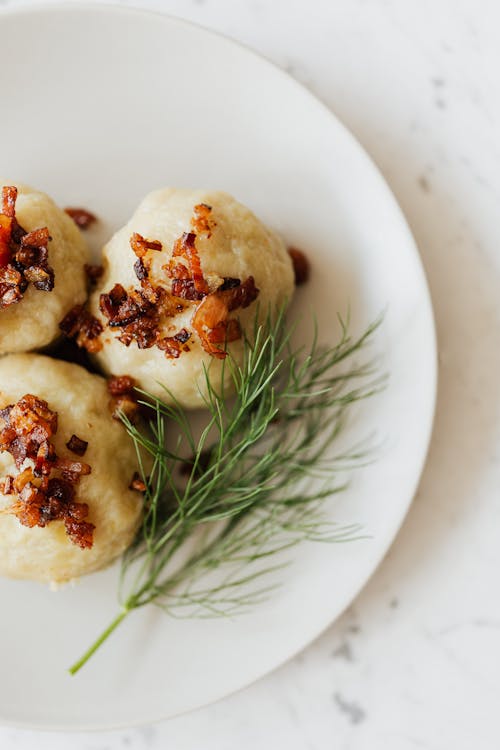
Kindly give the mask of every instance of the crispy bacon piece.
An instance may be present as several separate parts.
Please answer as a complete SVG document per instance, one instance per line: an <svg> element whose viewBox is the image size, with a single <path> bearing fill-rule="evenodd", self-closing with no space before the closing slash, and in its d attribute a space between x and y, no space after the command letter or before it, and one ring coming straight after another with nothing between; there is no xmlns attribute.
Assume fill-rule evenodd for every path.
<svg viewBox="0 0 500 750"><path fill-rule="evenodd" d="M10 475L6 475L0 482L0 493L3 495L8 495L13 494L14 490L14 477Z"/></svg>
<svg viewBox="0 0 500 750"><path fill-rule="evenodd" d="M212 230L216 225L215 221L211 217L212 207L204 203L194 205L194 215L191 220L191 225L194 231L198 234L206 234L207 238L211 238Z"/></svg>
<svg viewBox="0 0 500 750"><path fill-rule="evenodd" d="M48 244L50 237L48 229L46 227L27 233L22 237L19 249L14 253L14 265L22 270L24 277L28 282L32 283L35 288L42 291L52 291L54 284L54 271L48 264Z"/></svg>
<svg viewBox="0 0 500 750"><path fill-rule="evenodd" d="M118 339L127 346L134 340L140 349L152 347L156 342L159 317L158 303L161 297L159 290L145 288L144 290L132 290L129 294L120 284L116 284L108 294L100 294L100 310L108 320L109 327L120 327L122 331ZM152 299L148 299L148 295L152 295ZM156 303L151 300L156 299Z"/></svg>
<svg viewBox="0 0 500 750"><path fill-rule="evenodd" d="M155 240L148 240L138 233L133 233L130 239L131 248L139 259L143 258L149 250L160 251L162 250L162 242Z"/></svg>
<svg viewBox="0 0 500 750"><path fill-rule="evenodd" d="M136 383L132 377L125 375L121 376L114 376L109 378L107 385L109 393L113 396L125 395L133 392Z"/></svg>
<svg viewBox="0 0 500 750"><path fill-rule="evenodd" d="M226 357L226 352L215 345L215 342L210 341L209 336L212 332L217 331L219 337L223 338L222 334L225 334L228 311L227 305L221 297L214 294L207 295L197 308L192 319L192 325L200 338L203 348L214 357L222 359Z"/></svg>
<svg viewBox="0 0 500 750"><path fill-rule="evenodd" d="M81 457L85 454L88 446L88 442L83 440L74 434L73 433L69 440L66 444L66 447L73 453Z"/></svg>
<svg viewBox="0 0 500 750"><path fill-rule="evenodd" d="M4 186L2 189L2 214L6 217L11 219L15 219L15 207L17 199L18 191L15 186Z"/></svg>
<svg viewBox="0 0 500 750"><path fill-rule="evenodd" d="M162 267L167 271L167 275L171 278L175 280L190 280L190 272L186 265L182 263L172 263L172 266L168 265Z"/></svg>
<svg viewBox="0 0 500 750"><path fill-rule="evenodd" d="M90 465L85 463L72 460L67 458L57 457L54 463L55 468L61 471L61 476L73 484L77 484L82 476L88 475L91 471Z"/></svg>
<svg viewBox="0 0 500 750"><path fill-rule="evenodd" d="M300 250L291 246L288 251L292 261L293 265L295 280L295 284L298 286L304 284L309 280L310 272L310 264L305 254Z"/></svg>
<svg viewBox="0 0 500 750"><path fill-rule="evenodd" d="M73 219L73 220L78 227L82 230L86 230L93 224L97 221L97 217L86 209L75 207L68 207L63 210Z"/></svg>
<svg viewBox="0 0 500 750"><path fill-rule="evenodd" d="M0 267L0 308L6 307L19 302L22 298L24 293L28 286L28 282L23 276L21 272L17 270L9 263Z"/></svg>
<svg viewBox="0 0 500 750"><path fill-rule="evenodd" d="M184 257L188 261L191 278L194 284L195 291L200 295L204 296L209 293L209 289L201 268L201 264L198 253L195 246L196 234L192 232L188 233L184 232L180 238L175 242L172 257Z"/></svg>
<svg viewBox="0 0 500 750"><path fill-rule="evenodd" d="M134 264L134 270L137 277L140 281L146 280L148 278L149 272L147 268L142 259L143 258L138 258Z"/></svg>
<svg viewBox="0 0 500 750"><path fill-rule="evenodd" d="M255 281L253 276L249 276L246 280L238 285L232 285L228 288L221 290L219 289L214 293L223 298L227 305L230 312L239 308L246 308L256 299L259 293L259 289L255 286Z"/></svg>
<svg viewBox="0 0 500 750"><path fill-rule="evenodd" d="M140 492L146 492L146 485L142 479L138 472L134 472L133 476L129 485L129 489L131 489Z"/></svg>
<svg viewBox="0 0 500 750"><path fill-rule="evenodd" d="M191 335L185 328L184 328L175 335L171 337L166 337L162 338L157 341L157 346L160 350L164 351L167 358L178 358L185 347L181 346L188 341Z"/></svg>
<svg viewBox="0 0 500 750"><path fill-rule="evenodd" d="M91 286L94 286L97 282L98 279L102 276L104 269L102 265L85 264L84 267L87 277Z"/></svg>
<svg viewBox="0 0 500 750"><path fill-rule="evenodd" d="M75 486L83 475L88 475L92 470L88 464L57 456L55 447L50 439L57 431L57 413L50 409L47 402L31 394L26 394L19 401L0 410L0 449L11 453L19 470L27 459L33 463L27 466L15 477L8 475L0 482L0 492L5 495L14 495L14 503L0 512L15 515L22 525L31 528L35 526L43 527L55 520L63 520L69 540L83 548L92 547L94 525L84 520L89 514L88 504L75 501ZM88 444L73 435L67 445L84 452Z"/></svg>
<svg viewBox="0 0 500 750"><path fill-rule="evenodd" d="M94 353L102 349L102 342L99 337L103 330L102 324L82 305L76 305L70 310L59 324L59 327L66 337L70 339L74 338L78 346L85 349L90 353Z"/></svg>
<svg viewBox="0 0 500 750"><path fill-rule="evenodd" d="M114 419L120 420L120 412L124 413L132 423L136 422L139 416L140 407L138 403L134 388L135 388L135 380L129 376L125 375L123 376L114 376L109 379L107 384L108 390L112 397L110 404L112 415Z"/></svg>
<svg viewBox="0 0 500 750"><path fill-rule="evenodd" d="M96 526L90 522L74 520L66 517L64 520L65 528L67 534L70 540L76 545L83 549L87 549L93 547L93 533Z"/></svg>
<svg viewBox="0 0 500 750"><path fill-rule="evenodd" d="M49 439L57 430L57 413L50 410L46 401L31 394L26 394L10 409L9 416L9 426L16 431L17 435L29 435L33 438L38 439Z"/></svg>
<svg viewBox="0 0 500 750"><path fill-rule="evenodd" d="M211 355L221 359L227 356L227 352L216 345L236 340L241 337L241 329L237 320L228 320L229 312L239 308L246 308L257 298L259 291L255 284L254 277L250 276L244 282L237 285L231 284L224 291L219 290L205 297L196 310L192 320L193 327L199 335L203 348Z"/></svg>
<svg viewBox="0 0 500 750"><path fill-rule="evenodd" d="M196 291L196 288L193 280L189 279L173 279L171 288L173 296L190 301L199 301L203 299L205 295Z"/></svg>
<svg viewBox="0 0 500 750"><path fill-rule="evenodd" d="M108 320L109 327L124 327L151 312L152 304L140 291L132 290L129 294L121 284L115 284L109 293L100 295L100 308L102 313Z"/></svg>

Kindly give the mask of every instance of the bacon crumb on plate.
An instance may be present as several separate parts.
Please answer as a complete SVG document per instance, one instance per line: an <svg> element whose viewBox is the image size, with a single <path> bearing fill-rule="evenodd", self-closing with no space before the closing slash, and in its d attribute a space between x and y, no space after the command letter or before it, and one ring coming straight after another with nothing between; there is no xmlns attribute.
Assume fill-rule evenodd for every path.
<svg viewBox="0 0 500 750"><path fill-rule="evenodd" d="M77 207L68 207L64 209L65 213L69 215L80 229L85 230L89 228L93 224L97 221L97 217L92 213L85 209Z"/></svg>

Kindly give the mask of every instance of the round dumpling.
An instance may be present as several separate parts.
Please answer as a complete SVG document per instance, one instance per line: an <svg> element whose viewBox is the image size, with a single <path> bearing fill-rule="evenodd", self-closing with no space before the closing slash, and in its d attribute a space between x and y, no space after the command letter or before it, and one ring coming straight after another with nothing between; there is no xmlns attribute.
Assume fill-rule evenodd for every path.
<svg viewBox="0 0 500 750"><path fill-rule="evenodd" d="M294 289L294 274L291 259L282 240L259 221L253 213L226 193L168 188L153 192L144 199L128 223L113 236L103 250L104 272L90 300L90 313L102 324L101 347L95 358L106 373L130 375L147 391L168 401L174 399L188 409L203 406L206 393L206 372L214 389L220 391L223 372L229 389L229 368L222 368L227 351L240 363L243 355L243 335L251 337L256 318L261 322L290 302Z"/></svg>
<svg viewBox="0 0 500 750"><path fill-rule="evenodd" d="M85 266L88 261L87 247L74 221L45 194L25 186L9 182L0 182L2 189L2 202L0 216L0 354L27 351L47 346L60 336L59 323L73 306L85 302L87 296Z"/></svg>
<svg viewBox="0 0 500 750"><path fill-rule="evenodd" d="M11 577L56 582L63 582L102 568L123 552L132 542L141 518L142 493L130 488L131 481L140 488L139 478L133 476L138 467L135 449L122 424L112 418L106 381L76 365L35 354L18 354L3 357L0 362L0 574Z"/></svg>

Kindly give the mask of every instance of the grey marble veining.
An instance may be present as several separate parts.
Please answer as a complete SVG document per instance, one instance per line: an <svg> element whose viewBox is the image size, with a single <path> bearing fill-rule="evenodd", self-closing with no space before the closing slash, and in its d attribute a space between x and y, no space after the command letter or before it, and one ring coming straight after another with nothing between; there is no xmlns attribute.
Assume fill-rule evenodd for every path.
<svg viewBox="0 0 500 750"><path fill-rule="evenodd" d="M280 670L225 701L167 723L109 734L59 735L0 729L0 748L14 750L253 750L257 747L320 750L448 750L496 750L500 745L499 699L500 601L498 593L500 506L500 246L498 224L500 190L499 5L492 0L422 0L416 4L394 0L275 0L150 0L146 5L183 17L235 37L266 55L311 89L337 113L375 159L396 194L417 239L428 276L437 320L440 355L440 383L436 426L426 469L410 515L384 563L349 610L316 642ZM19 5L21 0L0 0L1 5Z"/></svg>

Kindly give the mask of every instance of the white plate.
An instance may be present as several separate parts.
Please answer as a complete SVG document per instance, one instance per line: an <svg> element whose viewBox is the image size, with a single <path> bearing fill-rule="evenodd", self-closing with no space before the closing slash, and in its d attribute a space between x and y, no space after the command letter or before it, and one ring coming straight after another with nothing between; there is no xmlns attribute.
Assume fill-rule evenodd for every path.
<svg viewBox="0 0 500 750"><path fill-rule="evenodd" d="M20 726L50 728L111 728L171 717L222 697L264 675L304 647L341 613L371 575L392 541L412 499L425 457L433 418L436 378L435 337L428 291L415 245L395 200L375 167L354 139L325 107L280 70L229 40L171 18L121 8L70 6L7 12L0 14L2 83L0 129L0 174L45 189L63 205L84 205L108 220L102 236L124 222L144 192L163 185L219 187L232 193L309 254L314 265L313 281L301 292L295 310L307 320L312 307L318 316L323 337L332 341L337 334L333 314L351 304L354 325L359 329L387 308L376 348L391 381L385 393L365 405L350 434L355 440L376 432L381 447L377 461L356 474L349 490L335 499L331 513L338 521L361 521L370 538L343 546L311 545L299 547L277 596L248 615L232 620L174 621L152 610L135 613L75 679L65 670L115 614L116 568L83 580L79 585L55 594L36 584L1 581L0 720Z"/></svg>

